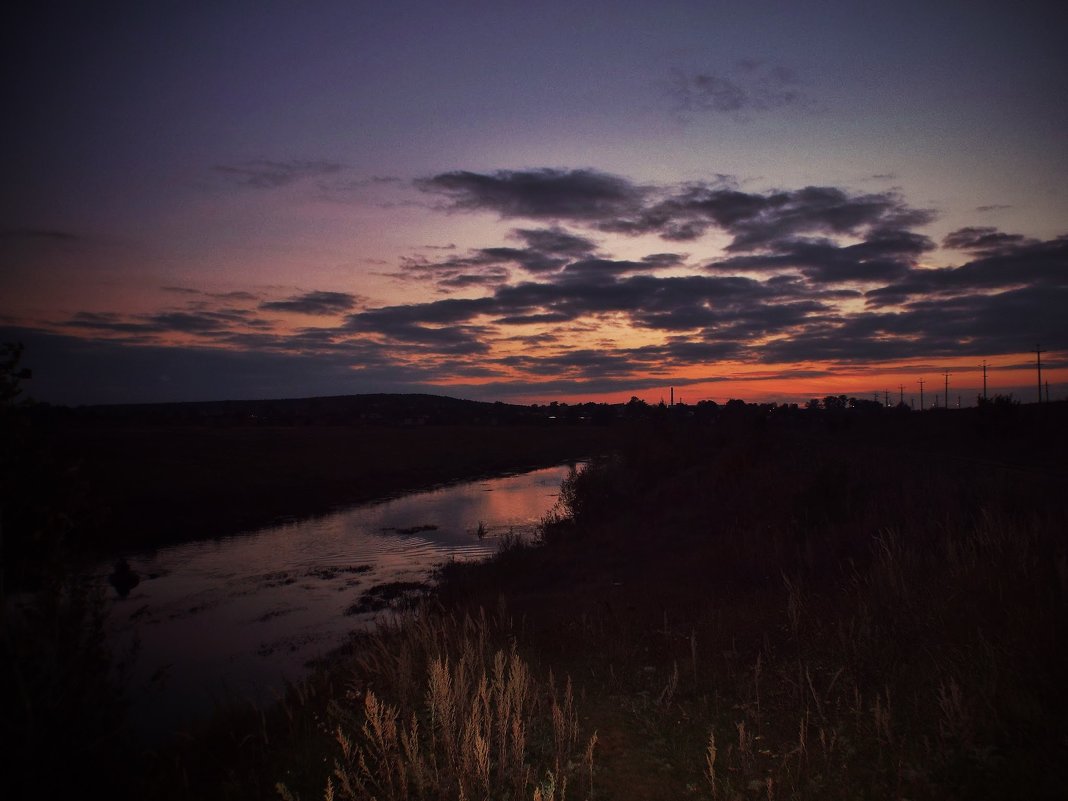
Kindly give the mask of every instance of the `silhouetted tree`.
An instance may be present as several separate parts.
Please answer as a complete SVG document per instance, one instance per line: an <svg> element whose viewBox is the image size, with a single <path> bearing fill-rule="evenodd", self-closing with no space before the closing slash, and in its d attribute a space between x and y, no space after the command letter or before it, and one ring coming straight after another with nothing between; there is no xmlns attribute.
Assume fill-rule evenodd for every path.
<svg viewBox="0 0 1068 801"><path fill-rule="evenodd" d="M79 513L70 490L74 478L53 459L25 411L28 403L20 401L21 383L30 373L19 366L22 346L4 345L0 359L0 518L3 584L0 588L0 686L3 710L0 737L5 744L4 790L9 798L73 798L92 785L105 797L125 796L133 773L125 763L124 710L121 687L104 632L105 607L103 597L68 542Z"/></svg>
<svg viewBox="0 0 1068 801"><path fill-rule="evenodd" d="M844 411L848 405L848 398L844 395L840 395L836 396L830 395L823 398L823 408L829 411Z"/></svg>

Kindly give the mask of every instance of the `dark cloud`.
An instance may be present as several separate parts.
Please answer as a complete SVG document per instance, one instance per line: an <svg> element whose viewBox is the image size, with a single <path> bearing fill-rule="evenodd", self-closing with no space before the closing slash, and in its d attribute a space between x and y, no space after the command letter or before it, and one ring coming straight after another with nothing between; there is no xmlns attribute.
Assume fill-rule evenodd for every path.
<svg viewBox="0 0 1068 801"><path fill-rule="evenodd" d="M687 258L687 254L669 253L654 253L642 257L642 262L652 267L659 268L663 268L679 266L683 264Z"/></svg>
<svg viewBox="0 0 1068 801"><path fill-rule="evenodd" d="M1001 239L993 229L966 229L982 233L969 235L969 242L999 242L995 250L984 254L980 243L975 247L984 255L961 266L935 269L912 269L900 280L866 293L868 304L874 306L896 305L915 297L922 297L964 295L1014 287L1059 288L1068 286L1068 235L1044 242L1019 239L1014 244Z"/></svg>
<svg viewBox="0 0 1068 801"><path fill-rule="evenodd" d="M728 339L724 337L696 338L681 338L677 337L672 339L664 349L665 361L677 366L687 366L697 363L713 363L744 358L745 344L741 342Z"/></svg>
<svg viewBox="0 0 1068 801"><path fill-rule="evenodd" d="M511 278L510 267L517 267L533 274L545 274L559 271L573 258L585 257L595 250L595 244L588 239L571 234L558 227L543 229L518 229L511 232L510 237L525 242L528 247L488 247L469 251L466 255L433 261L420 257L402 260L400 277L423 281L432 281L444 290L480 286L493 287L504 283Z"/></svg>
<svg viewBox="0 0 1068 801"><path fill-rule="evenodd" d="M735 237L727 249L734 252L761 249L775 242L803 235L817 234L843 236L871 235L880 231L906 230L930 222L934 216L930 211L910 208L896 193L851 194L839 188L811 186L799 190L765 193L747 193L728 187L692 185L669 197L650 206L634 219L610 221L602 227L628 233L657 233L667 239L682 241L695 239L714 227L725 231Z"/></svg>
<svg viewBox="0 0 1068 801"><path fill-rule="evenodd" d="M640 261L616 260L600 258L589 258L572 262L563 269L561 276L561 280L570 280L577 275L586 280L594 280L671 267L678 264L677 259L667 259L659 258L668 254L658 254L650 258L646 258Z"/></svg>
<svg viewBox="0 0 1068 801"><path fill-rule="evenodd" d="M874 233L867 239L854 245L840 246L830 240L787 240L767 243L769 252L758 255L737 256L711 263L706 268L718 272L777 272L794 269L815 283L881 283L904 277L916 263L917 257L935 248L929 237L906 231L896 230L882 230Z"/></svg>
<svg viewBox="0 0 1068 801"><path fill-rule="evenodd" d="M466 172L445 173L416 183L423 191L442 193L450 199L450 210L490 210L502 216L565 221L590 226L600 231L630 235L655 234L669 241L693 241L714 228L725 231L735 237L728 249L735 252L759 250L777 241L811 235L869 237L883 231L904 231L933 221L933 211L912 208L895 192L856 194L834 187L809 186L798 190L748 193L733 187L725 177L711 183L694 183L672 187L639 186L619 176L588 170L543 169L527 171L501 171L489 174ZM551 249L551 241L562 232L534 232L519 228L515 233L526 239L531 248L542 254L578 256L577 250L593 243L567 234L571 248Z"/></svg>
<svg viewBox="0 0 1068 801"><path fill-rule="evenodd" d="M567 170L545 168L536 170L518 171L503 170L487 174L464 171L449 172L415 182L416 186L424 191L443 195L448 198L450 210L491 211L505 218L553 219L557 220L598 221L630 213L641 206L646 190L621 177L589 169Z"/></svg>
<svg viewBox="0 0 1068 801"><path fill-rule="evenodd" d="M537 376L552 376L556 377L573 376L586 379L628 375L652 359L647 357L643 358L640 351L617 350L613 351L586 349L571 349L557 353L538 355L525 355L507 356L498 362L510 368L518 368L529 374Z"/></svg>
<svg viewBox="0 0 1068 801"><path fill-rule="evenodd" d="M557 226L539 229L513 229L512 236L523 240L531 250L543 253L578 258L595 252L596 246L594 242L587 238L573 234Z"/></svg>
<svg viewBox="0 0 1068 801"><path fill-rule="evenodd" d="M1029 244L1035 242L1017 234L1011 234L1003 233L992 227L965 227L950 233L943 240L944 247L968 251L980 254L992 254L1002 251L1012 250L1022 244Z"/></svg>
<svg viewBox="0 0 1068 801"><path fill-rule="evenodd" d="M51 321L48 326L63 333L75 331L84 336L95 336L129 344L166 344L176 340L187 341L192 337L207 344L227 342L227 338L247 333L251 336L261 336L275 329L272 322L259 316L253 305L258 296L245 291L208 292L188 287L171 285L160 287L163 292L185 299L182 305L149 313L120 313L108 311L80 311L64 319Z"/></svg>
<svg viewBox="0 0 1068 801"><path fill-rule="evenodd" d="M546 312L544 313L518 314L505 316L497 318L493 322L499 325L524 325L566 322L572 319L571 315L563 312Z"/></svg>
<svg viewBox="0 0 1068 801"><path fill-rule="evenodd" d="M1068 286L1050 287L1031 286L997 292L971 292L948 298L914 300L904 304L900 310L837 315L812 326L794 328L789 336L764 346L763 355L767 361L825 360L854 363L969 355L976 357L1025 351L1037 341L1053 343L1068 343L1068 317L1062 312L1068 303Z"/></svg>
<svg viewBox="0 0 1068 801"><path fill-rule="evenodd" d="M494 298L460 299L451 298L425 303L393 306L376 308L350 315L347 319L345 327L350 330L370 332L387 331L396 326L421 325L425 324L446 325L466 322L479 316L496 312L500 308Z"/></svg>
<svg viewBox="0 0 1068 801"><path fill-rule="evenodd" d="M131 321L117 314L111 313L84 312L75 313L69 320L59 323L60 327L125 335L141 336L156 332L143 321Z"/></svg>
<svg viewBox="0 0 1068 801"><path fill-rule="evenodd" d="M492 298L477 299L448 299L427 303L377 308L351 315L347 319L344 327L347 331L367 334L393 346L417 346L428 352L458 355L482 354L489 351L488 339L489 331L485 326L473 324L477 317L495 312L498 306Z"/></svg>
<svg viewBox="0 0 1068 801"><path fill-rule="evenodd" d="M336 174L347 168L343 164L321 160L292 160L288 161L252 160L232 165L215 165L214 170L231 178L242 185L258 188L279 188L303 179Z"/></svg>
<svg viewBox="0 0 1068 801"><path fill-rule="evenodd" d="M449 208L545 221L511 229L504 241L460 252L441 252L405 259L396 274L450 295L435 300L374 307L350 293L314 291L271 300L248 292L211 293L175 286L165 288L180 305L150 314L83 312L52 324L70 353L76 341L148 371L143 356L171 342L187 343L173 350L181 364L201 363L210 375L226 363L246 372L271 365L294 377L318 364L332 380L349 381L334 391L372 391L368 387L465 386L502 398L514 392L623 391L680 382L673 376L696 365L729 361L748 366L826 361L825 371L866 369L880 362L1017 353L1041 341L1057 362L1068 341L1068 235L1043 242L981 226L961 228L946 236L942 246L966 253L964 264L937 268L923 266L935 243L917 230L935 217L930 210L912 208L895 192L858 193L827 185L763 192L745 192L725 177L697 183L648 187L595 170L544 170L446 173L419 183L422 189L445 196ZM715 230L730 238L722 257L694 267L673 246L644 256L616 258L596 232L655 235L669 241L688 241ZM296 332L265 311L325 316ZM643 345L612 341L617 331L630 328ZM228 362L213 351L238 353Z"/></svg>
<svg viewBox="0 0 1068 801"><path fill-rule="evenodd" d="M493 287L502 285L510 279L511 273L506 269L492 267L475 273L457 273L441 278L437 281L438 287L443 290L456 289L465 289L473 287Z"/></svg>
<svg viewBox="0 0 1068 801"><path fill-rule="evenodd" d="M320 315L335 314L350 311L357 303L359 299L353 294L329 291L313 291L284 300L261 302L259 308L263 310L288 312L312 315Z"/></svg>
<svg viewBox="0 0 1068 801"><path fill-rule="evenodd" d="M668 82L667 93L675 112L684 115L695 113L728 114L737 119L744 119L746 113L768 111L790 106L811 107L811 100L803 93L800 82L792 72L784 67L751 60L741 62L729 73L673 71Z"/></svg>
<svg viewBox="0 0 1068 801"><path fill-rule="evenodd" d="M499 333L497 325L555 324L615 315L641 328L668 332L701 331L719 336L730 326L735 327L728 336L749 335L780 329L810 315L825 312L825 303L799 281L762 281L740 276L685 276L663 277L629 272L649 269L643 262L592 260L572 264L553 282L527 282L498 287L490 296L474 299L453 299L367 310L349 317L346 327L396 343L484 343Z"/></svg>
<svg viewBox="0 0 1068 801"><path fill-rule="evenodd" d="M566 263L566 259L556 255L531 248L527 249L504 247L488 248L477 251L477 256L468 264L513 264L534 273L556 270Z"/></svg>
<svg viewBox="0 0 1068 801"><path fill-rule="evenodd" d="M531 273L544 273L558 270L566 263L566 259L531 249L504 247L491 247L470 251L467 255L434 261L419 257L413 257L402 260L397 276L409 280L433 282L444 288L454 288L459 286L476 284L493 285L507 281L511 276L510 267L519 267Z"/></svg>
<svg viewBox="0 0 1068 801"><path fill-rule="evenodd" d="M482 325L561 324L612 316L638 327L670 334L669 342L655 353L663 365L680 365L698 359L736 359L750 364L827 359L851 364L969 353L988 355L1013 351L1026 341L1063 342L1068 336L1062 314L1068 291L1068 236L1044 243L1020 242L956 268L921 269L914 262L934 246L927 237L905 230L876 227L860 242L840 247L831 240L780 240L768 244L778 252L729 259L711 266L718 272L742 267L761 274L789 268L799 274L773 274L762 280L735 275L665 277L641 273L644 263L597 258L572 263L548 280L499 286L489 297L471 301L398 306L384 313L404 326L471 325L483 314L492 317ZM509 365L541 375L553 369L581 370L589 355L583 350L572 362L560 355L543 362L536 352L513 358ZM646 360L610 347L595 368L602 373L629 363L633 371L649 369ZM890 311L852 311L838 304L853 297L872 300L892 292L901 308ZM823 288L841 281L885 284L863 295L854 289ZM417 332L424 342L433 334L423 330Z"/></svg>

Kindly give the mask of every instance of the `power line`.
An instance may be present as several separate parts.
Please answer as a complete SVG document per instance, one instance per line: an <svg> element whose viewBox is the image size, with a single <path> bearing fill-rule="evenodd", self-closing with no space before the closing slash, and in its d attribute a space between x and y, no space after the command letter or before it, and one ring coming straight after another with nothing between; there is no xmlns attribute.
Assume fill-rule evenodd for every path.
<svg viewBox="0 0 1068 801"><path fill-rule="evenodd" d="M1037 343L1034 351L1036 354L1037 364L1038 402L1042 403L1042 383L1041 360L1041 353L1045 352L1042 348Z"/></svg>

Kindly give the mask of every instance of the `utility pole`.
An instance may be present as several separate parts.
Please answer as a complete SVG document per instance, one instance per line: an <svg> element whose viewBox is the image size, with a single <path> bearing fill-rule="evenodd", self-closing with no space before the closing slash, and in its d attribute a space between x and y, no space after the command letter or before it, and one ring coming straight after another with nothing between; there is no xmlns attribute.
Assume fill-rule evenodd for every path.
<svg viewBox="0 0 1068 801"><path fill-rule="evenodd" d="M985 359L981 366L983 373L983 400L986 401L988 400L987 393L987 364Z"/></svg>
<svg viewBox="0 0 1068 801"><path fill-rule="evenodd" d="M885 407L889 407L889 395L888 390L884 389L884 405Z"/></svg>
<svg viewBox="0 0 1068 801"><path fill-rule="evenodd" d="M924 409L924 389L925 379L919 379L918 381L920 388L920 408L922 412Z"/></svg>
<svg viewBox="0 0 1068 801"><path fill-rule="evenodd" d="M950 371L944 371L945 383L945 407L948 411L949 405L948 382L949 375L951 375Z"/></svg>
<svg viewBox="0 0 1068 801"><path fill-rule="evenodd" d="M903 405L904 404L903 397L903 385L899 385L899 405Z"/></svg>
<svg viewBox="0 0 1068 801"><path fill-rule="evenodd" d="M1042 384L1041 361L1041 353L1044 352L1037 343L1035 349L1037 360L1038 395L1040 405L1042 401Z"/></svg>

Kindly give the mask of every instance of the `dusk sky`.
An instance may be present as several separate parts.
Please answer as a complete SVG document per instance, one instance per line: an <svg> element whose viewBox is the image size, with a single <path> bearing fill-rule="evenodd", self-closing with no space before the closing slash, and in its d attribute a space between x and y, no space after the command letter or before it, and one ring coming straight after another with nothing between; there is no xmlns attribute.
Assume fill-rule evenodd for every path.
<svg viewBox="0 0 1068 801"><path fill-rule="evenodd" d="M649 2L220 2L20 4L4 23L5 176L0 225L0 340L24 342L29 394L44 401L78 403L286 397L373 392L425 392L508 402L660 400L674 386L677 399L800 401L829 394L917 397L923 378L929 405L950 370L950 397L971 405L982 386L981 362L990 363L990 390L1035 400L1034 347L1039 343L1052 398L1068 395L1068 22L1063 3Z"/></svg>

